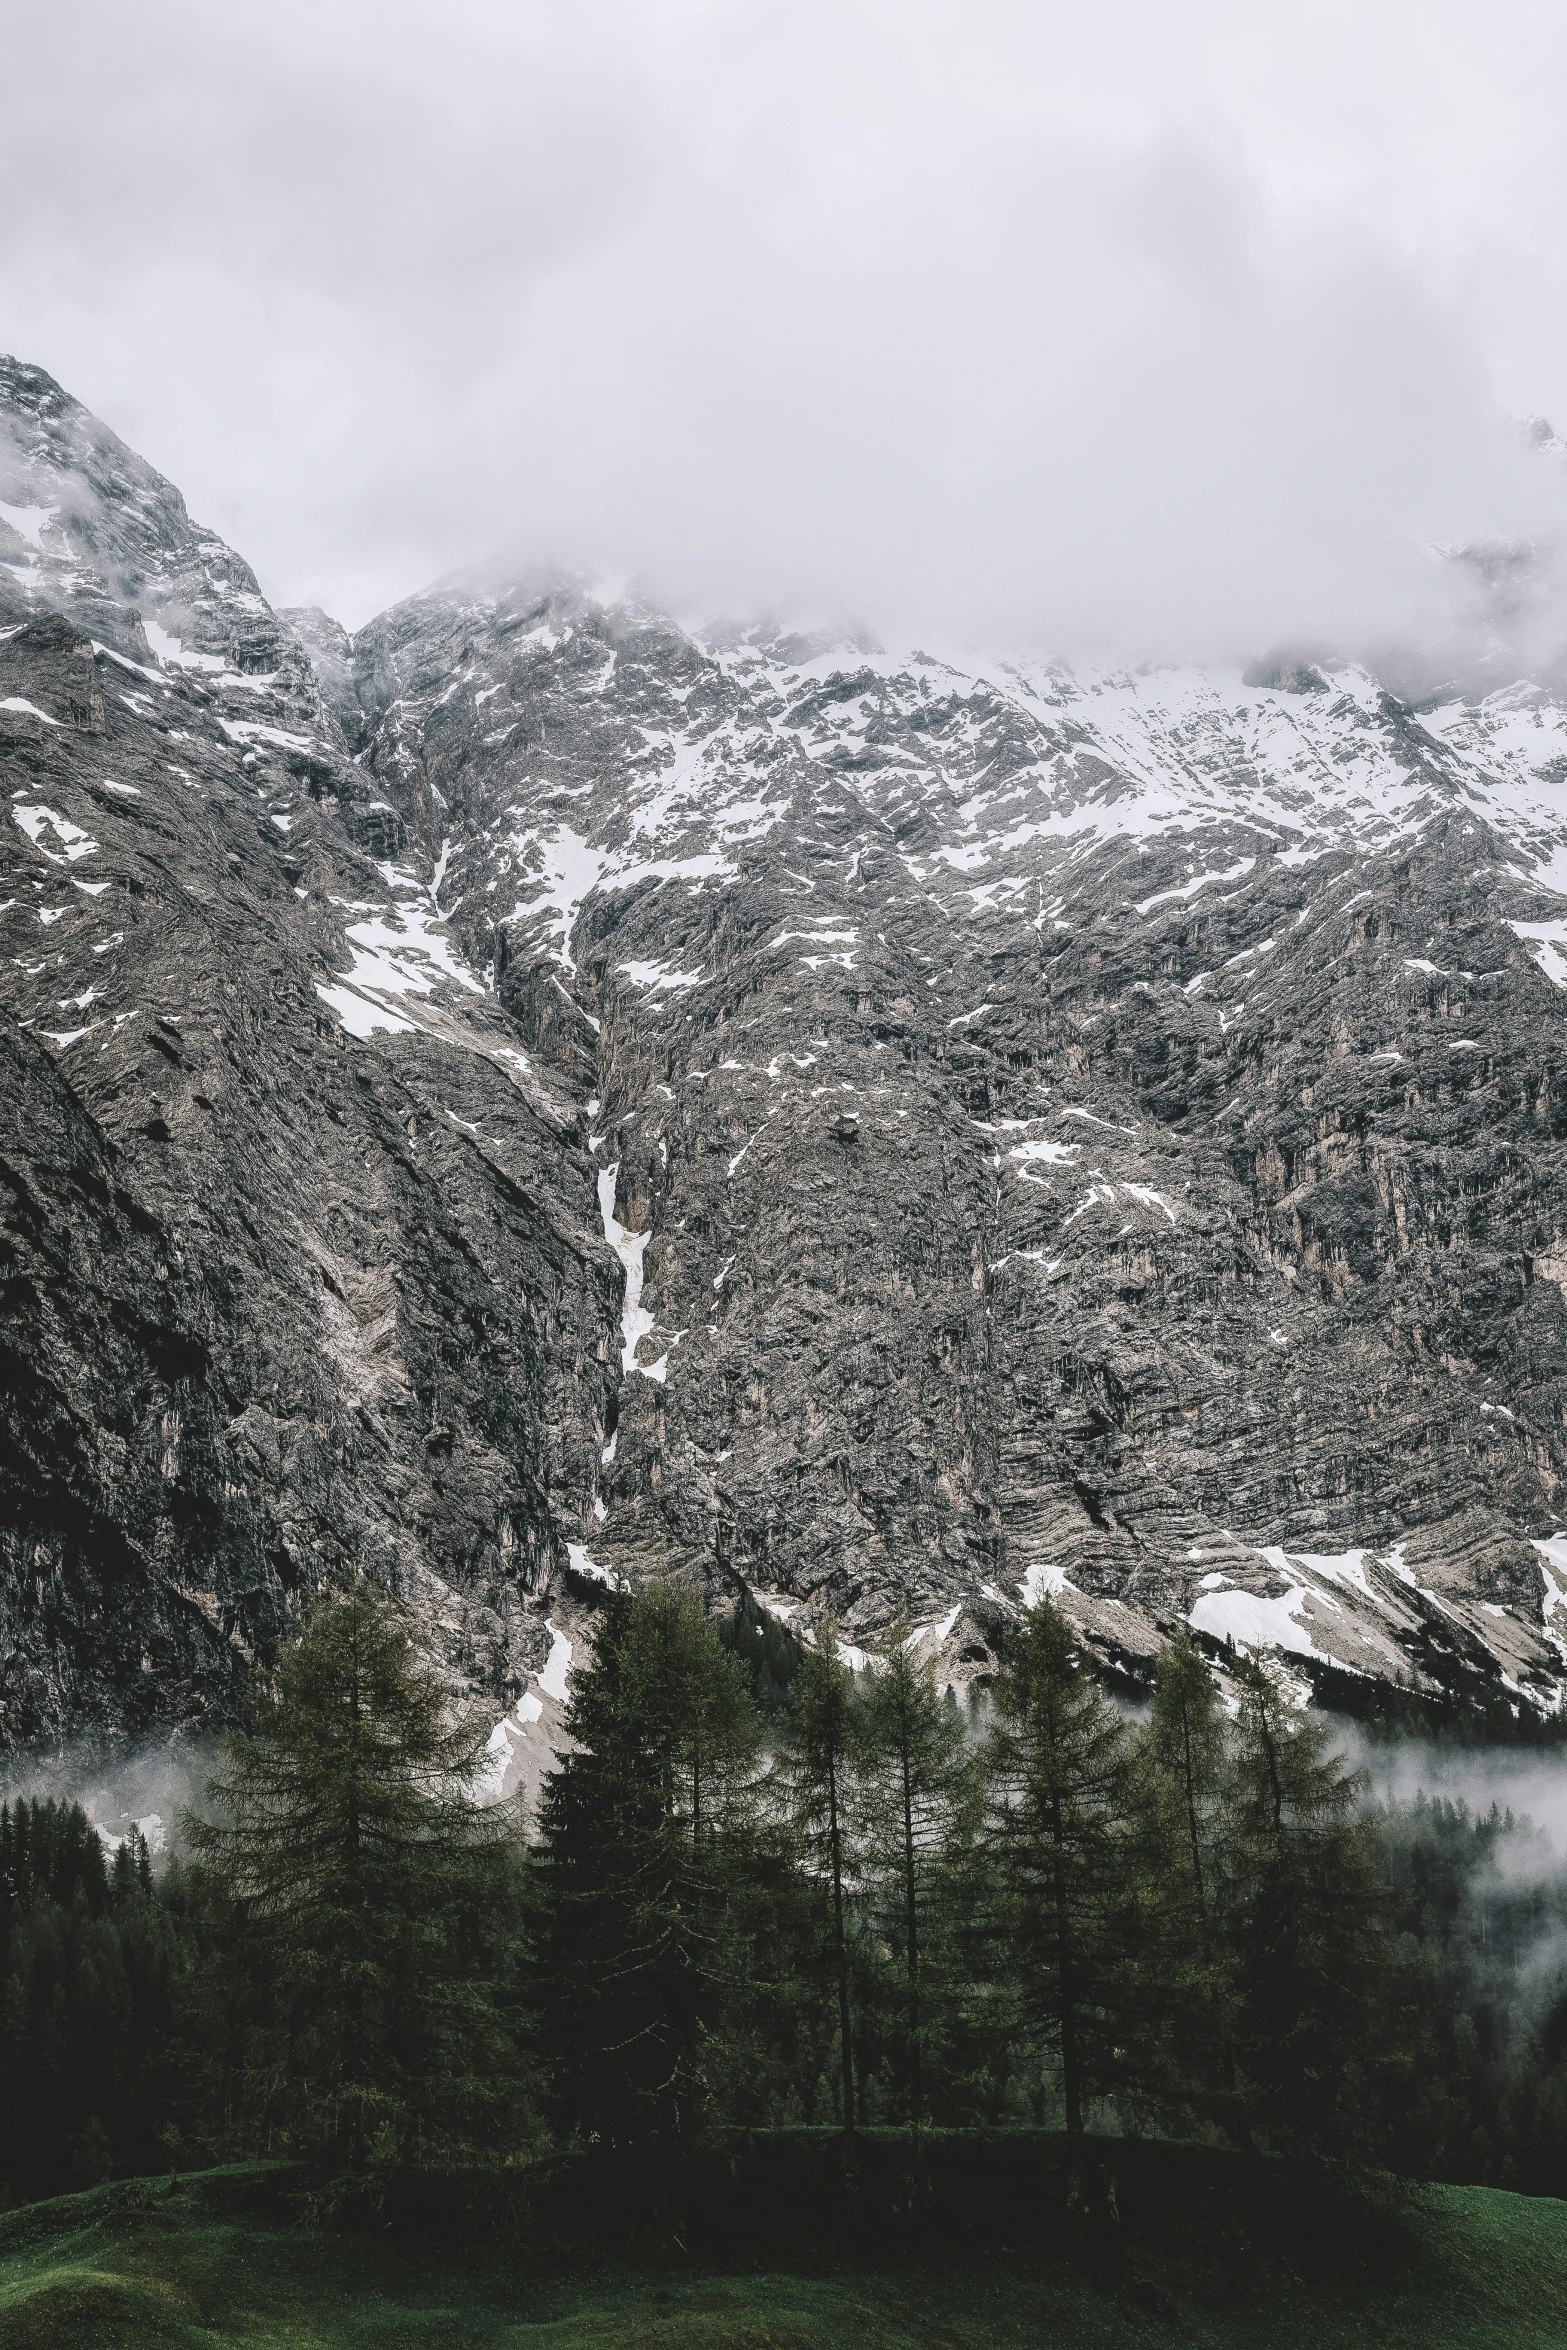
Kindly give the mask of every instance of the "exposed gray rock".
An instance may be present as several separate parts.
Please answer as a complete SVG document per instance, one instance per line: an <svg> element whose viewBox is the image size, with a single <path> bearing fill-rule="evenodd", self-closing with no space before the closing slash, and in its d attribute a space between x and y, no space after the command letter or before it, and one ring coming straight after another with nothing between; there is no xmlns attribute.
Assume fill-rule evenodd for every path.
<svg viewBox="0 0 1567 2350"><path fill-rule="evenodd" d="M588 1098L609 1234L639 1281L614 1449L580 1542L614 1572L696 1563L717 1592L740 1577L780 1608L831 1605L864 1643L906 1606L918 1621L1053 1588L1106 1657L1137 1669L1182 1617L1424 1689L1488 1687L1501 1709L1557 1708L1561 1655L1553 1629L1563 1414L1563 1275L1562 902L1548 887L1564 832L1562 712L1529 689L1417 712L1358 671L1279 666L1254 681L1171 671L1080 677L1047 666L906 657L753 631L691 637L661 615L541 579L497 591L438 590L386 615L355 642L369 764L441 877L441 905L538 1053Z"/></svg>
<svg viewBox="0 0 1567 2350"><path fill-rule="evenodd" d="M438 587L346 638L320 613L277 615L168 488L36 372L4 363L17 550L0 546L5 999L21 1106L0 1137L13 1191L9 1375L30 1391L4 1466L6 1737L225 1706L247 1657L266 1658L304 1585L351 1559L413 1595L456 1678L523 1709L498 1736L498 1764L536 1778L564 1667L538 1678L603 1577L692 1568L720 1605L747 1591L802 1631L827 1607L867 1649L906 1609L956 1684L986 1681L1009 1617L1049 1590L1110 1666L1141 1676L1172 1625L1282 1646L1329 1696L1394 1684L1530 1719L1561 1704L1566 1280L1567 716L1527 684L1419 708L1359 669L1290 653L1241 673L1108 674L731 627L704 632L555 577Z"/></svg>
<svg viewBox="0 0 1567 2350"><path fill-rule="evenodd" d="M550 1644L535 1597L563 1557L557 1524L591 1489L604 1409L606 1335L616 1282L573 1119L534 1076L499 1005L452 955L424 886L357 847L336 794L291 788L252 744L308 723L340 760L311 684L282 669L255 688L247 737L226 720L221 673L92 647L80 632L78 589L28 581L0 644L0 907L7 1087L0 1156L4 1160L7 1410L0 1502L0 1735L10 1742L228 1707L247 1662L268 1657L300 1594L326 1572L359 1565L411 1595L455 1677L494 1700L517 1693ZM374 1001L351 984L361 968L381 987Z"/></svg>
<svg viewBox="0 0 1567 2350"><path fill-rule="evenodd" d="M276 617L289 627L305 652L324 706L351 747L359 742L362 718L354 686L352 639L344 626L319 607L281 608Z"/></svg>

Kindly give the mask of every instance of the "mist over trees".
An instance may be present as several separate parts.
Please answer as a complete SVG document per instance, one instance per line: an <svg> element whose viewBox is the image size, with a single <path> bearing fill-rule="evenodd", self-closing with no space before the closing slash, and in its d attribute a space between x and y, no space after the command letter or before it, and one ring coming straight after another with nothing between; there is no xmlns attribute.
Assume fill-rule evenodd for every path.
<svg viewBox="0 0 1567 2350"><path fill-rule="evenodd" d="M300 2157L330 2172L525 2159L568 2145L680 2155L715 2129L808 2125L840 2133L847 2163L863 2129L907 2131L917 2166L926 2132L1007 2125L1182 2136L1331 2163L1560 2193L1567 2189L1567 1871L1528 1822L1427 1799L1379 1806L1266 1661L1232 1660L1233 1714L1189 1638L1166 1651L1146 1724L1119 1711L1047 1602L1020 1625L982 1721L940 1691L903 1623L870 1673L851 1674L830 1635L802 1656L709 1622L692 1593L665 1585L608 1595L567 1716L572 1745L547 1786L530 1842L512 1807L479 1801L484 1727L454 1714L391 1604L362 1587L324 1593L162 1869L134 1834L111 1851L77 1805L24 1799L0 1811L0 2188L15 2199L131 2172L259 2153Z"/></svg>

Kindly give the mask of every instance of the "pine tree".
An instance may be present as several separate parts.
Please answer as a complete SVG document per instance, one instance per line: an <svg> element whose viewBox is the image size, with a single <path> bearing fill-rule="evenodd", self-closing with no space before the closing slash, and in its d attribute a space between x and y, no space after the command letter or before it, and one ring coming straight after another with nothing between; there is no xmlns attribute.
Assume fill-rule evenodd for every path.
<svg viewBox="0 0 1567 2350"><path fill-rule="evenodd" d="M1069 1628L1057 1610L1044 1600L1033 1609L997 1683L998 1723L991 1740L992 1827L1008 1903L1021 2021L1040 2051L1058 2060L1068 2133L1081 2134L1087 2096L1127 2086L1143 1991L1139 1975L1142 1888L1127 1731L1099 1685L1079 1661Z"/></svg>
<svg viewBox="0 0 1567 2350"><path fill-rule="evenodd" d="M837 2006L842 2128L846 2147L853 2140L856 2124L855 2058L851 1994L852 1963L847 1894L854 1858L850 1850L860 1705L852 1674L840 1659L834 1623L824 1621L816 1645L806 1652L794 1684L792 1705L780 1751L780 1778L807 1861L829 1904L826 1943Z"/></svg>
<svg viewBox="0 0 1567 2350"><path fill-rule="evenodd" d="M474 1800L485 1760L486 1724L454 1715L446 1690L416 1655L399 1614L387 1599L360 1585L319 1595L278 1668L276 1705L258 1710L251 1736L228 1741L224 1768L206 1790L211 1816L187 1823L192 1844L208 1871L220 1875L239 1914L242 1951L255 2018L245 2051L244 2101L251 2128L356 2165L373 2155L412 2158L517 2138L518 2070L506 1982L516 1924L517 1863L510 1820Z"/></svg>
<svg viewBox="0 0 1567 2350"><path fill-rule="evenodd" d="M906 1615L896 1625L857 1715L858 1842L866 1901L881 1940L901 1974L905 2096L910 2127L918 2135L927 2114L926 2053L941 1981L931 1964L943 1947L954 1825L972 1758L960 1717L937 1693L932 1663L914 1661Z"/></svg>
<svg viewBox="0 0 1567 2350"><path fill-rule="evenodd" d="M1373 1825L1359 1814L1364 1782L1331 1751L1329 1726L1316 1713L1293 1703L1273 1661L1243 1655L1233 1667L1241 1701L1233 1742L1232 1782L1225 1848L1227 1927L1240 1987L1236 2056L1250 2082L1259 2118L1277 2147L1340 2157L1364 2153L1376 2132L1377 1991L1386 1953L1382 1928L1385 1901Z"/></svg>
<svg viewBox="0 0 1567 2350"><path fill-rule="evenodd" d="M0 2181L14 2193L43 2194L105 2175L112 2168L146 2168L160 2156L158 2132L170 2116L180 2088L173 2007L195 1953L155 1893L144 1841L134 1834L118 1846L106 1871L103 1841L79 1805L25 1800L0 1810Z"/></svg>
<svg viewBox="0 0 1567 2350"><path fill-rule="evenodd" d="M93 1916L101 1915L108 1894L108 1874L102 1840L79 1804L49 1799L28 1801L24 1798L11 1805L0 1805L0 1926L13 1909L20 1909L40 1896L65 1906L81 1902Z"/></svg>
<svg viewBox="0 0 1567 2350"><path fill-rule="evenodd" d="M566 1726L575 1746L548 1784L542 1808L538 2007L553 2061L558 2119L567 2132L614 2145L690 2137L713 2112L727 2057L726 2034L745 1974L736 1949L736 1890L751 1858L761 1731L743 1670L723 1649L694 1592L660 1584L607 1597L598 1619L593 1666L577 1676Z"/></svg>

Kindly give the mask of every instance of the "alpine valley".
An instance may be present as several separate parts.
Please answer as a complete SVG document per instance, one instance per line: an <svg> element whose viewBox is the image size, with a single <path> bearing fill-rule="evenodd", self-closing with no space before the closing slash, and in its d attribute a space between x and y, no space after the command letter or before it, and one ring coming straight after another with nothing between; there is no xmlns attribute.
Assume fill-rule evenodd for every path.
<svg viewBox="0 0 1567 2350"><path fill-rule="evenodd" d="M1549 1724L1567 1687L1567 699L1492 662L1478 679L1265 655L1250 670L1098 669L760 624L689 627L643 600L545 574L444 581L349 636L322 612L271 610L243 559L189 519L180 494L36 367L0 359L0 1365L0 1740L11 1749L223 1719L321 1578L356 1563L404 1597L455 1684L495 1710L497 1771L526 1782L557 1739L570 1659L604 1580L692 1572L745 1635L837 1619L852 1659L909 1620L958 1689L990 1676L1009 1619L1049 1592L1122 1684L1141 1687L1172 1628L1273 1648L1328 1703L1441 1711L1508 1734Z"/></svg>

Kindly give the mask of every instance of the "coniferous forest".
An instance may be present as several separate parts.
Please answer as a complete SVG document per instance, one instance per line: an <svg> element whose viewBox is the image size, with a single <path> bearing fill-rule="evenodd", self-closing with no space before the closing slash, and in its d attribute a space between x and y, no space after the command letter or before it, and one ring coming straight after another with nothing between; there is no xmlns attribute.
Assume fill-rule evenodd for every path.
<svg viewBox="0 0 1567 2350"><path fill-rule="evenodd" d="M896 1632L874 1671L852 1675L828 1637L787 1661L750 1626L714 1626L687 1590L609 1594L567 1718L572 1743L531 1824L481 1799L487 1724L455 1719L392 1604L361 1586L325 1594L159 1865L134 1835L111 1850L74 1803L20 1800L0 1811L0 2184L12 2202L130 2174L281 2154L335 2176L387 2166L525 2163L567 2147L678 2157L718 2132L800 2125L840 2134L905 2132L914 2169L936 2134L1022 2125L1112 2137L1166 2137L1313 2160L1345 2177L1391 2173L1567 2194L1567 1875L1527 1822L1439 1802L1373 1807L1319 1714L1297 1708L1266 1663L1228 1659L1233 1711L1184 1637L1166 1651L1146 1719L1118 1709L1047 1602L1021 1625L983 1720L958 1710Z"/></svg>

